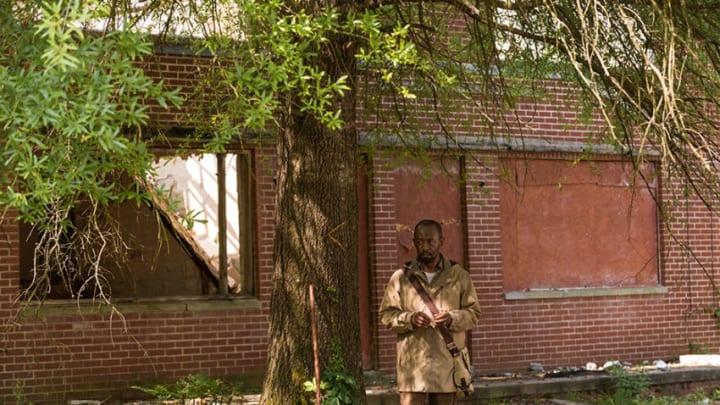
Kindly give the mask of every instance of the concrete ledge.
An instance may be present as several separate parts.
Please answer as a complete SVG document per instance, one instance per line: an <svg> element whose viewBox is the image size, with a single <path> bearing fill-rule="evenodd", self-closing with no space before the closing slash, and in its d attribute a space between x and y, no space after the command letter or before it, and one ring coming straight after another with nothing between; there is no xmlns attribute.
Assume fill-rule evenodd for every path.
<svg viewBox="0 0 720 405"><path fill-rule="evenodd" d="M241 309L262 309L262 304L258 299L251 297L224 297L205 296L201 297L181 297L170 299L149 299L129 301L121 301L115 302L111 305L99 301L87 300L47 300L43 302L34 302L24 303L19 315L23 318L42 318L52 316L90 315L97 314L109 314L117 311L124 314L134 313L157 312L196 312Z"/></svg>
<svg viewBox="0 0 720 405"><path fill-rule="evenodd" d="M475 388L474 399L486 399L544 395L583 391L595 391L612 387L612 377L606 374L597 373L597 375L576 377L549 378L513 379L486 382L481 380L475 383Z"/></svg>
<svg viewBox="0 0 720 405"><path fill-rule="evenodd" d="M574 392L603 390L612 387L612 377L602 372L593 372L569 377L548 377L544 378L535 376L499 378L479 377L475 384L475 391L472 398L459 401L458 404L476 405L492 403L496 400L503 398L523 397L528 398L558 395ZM650 385L654 387L671 386L680 386L693 383L720 383L720 367L699 367L695 368L677 367L664 371L654 370L643 371L650 380ZM391 385L372 385L367 387L367 405L399 405L399 398L396 388ZM260 396L256 394L242 396L243 405L258 405ZM159 402L124 402L123 405L159 405ZM629 375L639 371L628 371ZM559 403L569 403L561 401L555 401Z"/></svg>
<svg viewBox="0 0 720 405"><path fill-rule="evenodd" d="M473 397L459 403L466 404L487 404L489 400L516 397L530 397L560 395L573 392L596 391L612 388L613 384L613 377L603 372L596 372L577 376L550 378L533 377L501 378L496 379L485 377L479 377L475 383L475 391ZM643 372L650 380L649 384L654 387L671 386L697 383L720 382L720 367L701 367L697 368L671 368L666 371L650 370ZM399 405L398 395L394 387L370 387L367 391L368 405ZM638 371L627 371L631 375Z"/></svg>
<svg viewBox="0 0 720 405"><path fill-rule="evenodd" d="M486 399L525 396L532 396L584 391L593 391L611 388L613 384L613 378L605 373L600 372L575 377L514 379L491 381L481 379L475 383L475 390L474 399ZM659 386L717 381L720 382L720 367L701 367L697 368L671 368L666 371L652 370L643 373L649 378L651 386ZM630 375L639 373L636 371L627 371Z"/></svg>
<svg viewBox="0 0 720 405"><path fill-rule="evenodd" d="M518 291L509 291L504 293L504 299L509 300L537 299L560 298L585 297L612 296L641 295L654 294L664 294L668 292L668 287L658 286L660 287L640 287L618 288L583 288L557 289Z"/></svg>

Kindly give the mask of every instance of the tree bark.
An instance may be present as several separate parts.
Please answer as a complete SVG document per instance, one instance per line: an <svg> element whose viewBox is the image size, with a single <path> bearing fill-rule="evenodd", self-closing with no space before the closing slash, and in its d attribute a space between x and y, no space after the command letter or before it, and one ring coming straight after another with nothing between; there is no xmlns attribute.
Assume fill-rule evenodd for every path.
<svg viewBox="0 0 720 405"><path fill-rule="evenodd" d="M308 404L313 402L314 395L303 391L303 383L314 378L308 286L314 284L317 309L320 366L325 370L334 355L340 357L346 370L356 378L358 386L354 396L361 405L365 403L360 347L357 263L357 138L355 129L354 66L353 51L343 37L334 37L324 49L319 49L315 61L333 81L344 74L351 78L351 89L335 101L341 109L345 125L342 130L330 130L310 114L299 111L297 100L292 93L287 96L287 103L280 117L281 126L278 138L277 200L274 253L273 288L271 296L268 365L260 404Z"/></svg>

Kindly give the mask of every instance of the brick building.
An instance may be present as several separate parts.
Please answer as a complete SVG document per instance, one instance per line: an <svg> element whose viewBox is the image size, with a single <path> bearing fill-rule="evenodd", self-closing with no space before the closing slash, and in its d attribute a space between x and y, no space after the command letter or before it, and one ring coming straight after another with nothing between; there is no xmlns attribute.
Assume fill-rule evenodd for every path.
<svg viewBox="0 0 720 405"><path fill-rule="evenodd" d="M647 161L640 170L647 184L634 178L632 167L614 149L587 141L605 130L599 117L585 117L572 101L573 88L559 82L547 81L547 98L521 101L507 115L505 124L492 129L470 108L447 112L447 121L458 142L430 150L432 174L427 178L427 163L399 163L390 142L372 153L359 172L361 314L364 368L394 374L395 337L378 324L376 313L385 284L394 270L412 254L411 229L417 220L429 216L444 223L447 253L464 264L471 273L484 311L479 325L470 332L472 359L479 374L525 370L532 361L549 366L582 366L585 362L667 360L695 349L718 351L717 298L714 290L716 218L693 198L671 199L683 185L660 176L660 162ZM28 267L29 230L7 217L0 225L0 313L7 325L0 339L0 403L11 402L18 392L36 403L59 403L71 398L120 396L132 386L155 381L168 381L203 371L216 375L262 376L266 358L274 211L273 144L249 142L228 153L237 155L249 180L242 184L241 234L253 237L240 244L246 261L237 265L245 286L231 299L213 297L215 276L207 261L200 260L182 235L169 234L160 250L156 241L171 225L157 221L152 208L116 207L133 242L127 269L118 269L116 311L91 300L54 299L20 308L17 297ZM202 70L202 59L166 51L146 67L170 85L190 88ZM360 113L359 131L364 135L383 129L381 117ZM420 104L414 113L426 136L442 133ZM182 126L181 114L154 111L153 124L163 127ZM420 205L413 195L430 192L442 197L433 205Z"/></svg>

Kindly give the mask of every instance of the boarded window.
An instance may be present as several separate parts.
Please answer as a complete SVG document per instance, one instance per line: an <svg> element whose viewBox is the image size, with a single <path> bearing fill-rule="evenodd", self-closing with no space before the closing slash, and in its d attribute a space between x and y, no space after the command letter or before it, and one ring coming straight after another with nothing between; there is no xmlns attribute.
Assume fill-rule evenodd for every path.
<svg viewBox="0 0 720 405"><path fill-rule="evenodd" d="M658 285L658 247L657 210L654 198L658 187L653 163L645 165L640 169L648 184L635 174L631 163L616 161L580 161L507 158L501 160L502 180L500 188L504 291L512 291L571 288L608 288Z"/></svg>

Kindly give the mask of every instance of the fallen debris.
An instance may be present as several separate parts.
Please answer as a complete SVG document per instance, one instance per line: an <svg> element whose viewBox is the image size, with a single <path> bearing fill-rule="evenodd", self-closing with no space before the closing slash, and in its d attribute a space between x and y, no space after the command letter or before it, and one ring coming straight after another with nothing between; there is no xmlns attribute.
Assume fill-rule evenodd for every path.
<svg viewBox="0 0 720 405"><path fill-rule="evenodd" d="M720 366L720 355L700 354L693 354L689 355L681 355L679 358L679 362L680 366L690 367L709 366Z"/></svg>

